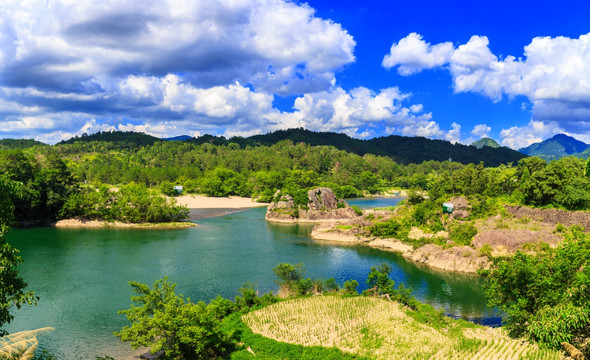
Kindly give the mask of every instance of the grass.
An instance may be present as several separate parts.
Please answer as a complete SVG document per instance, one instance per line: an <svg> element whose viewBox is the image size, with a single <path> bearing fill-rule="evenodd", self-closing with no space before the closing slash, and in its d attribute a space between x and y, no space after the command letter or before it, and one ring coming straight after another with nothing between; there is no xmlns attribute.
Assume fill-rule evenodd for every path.
<svg viewBox="0 0 590 360"><path fill-rule="evenodd" d="M493 329L475 325L461 320L453 320L444 316L427 305L423 305L416 311L407 310L402 305L379 298L367 297L345 297L329 295L298 298L277 303L249 313L241 318L254 334L283 343L301 345L310 349L319 346L330 349L338 349L348 354L374 359L488 359L492 358L505 359L559 359L563 355L559 352L540 348L523 340L515 340L508 337L502 329Z"/></svg>
<svg viewBox="0 0 590 360"><path fill-rule="evenodd" d="M351 225L336 225L335 228L344 230L348 230L353 228L353 226Z"/></svg>

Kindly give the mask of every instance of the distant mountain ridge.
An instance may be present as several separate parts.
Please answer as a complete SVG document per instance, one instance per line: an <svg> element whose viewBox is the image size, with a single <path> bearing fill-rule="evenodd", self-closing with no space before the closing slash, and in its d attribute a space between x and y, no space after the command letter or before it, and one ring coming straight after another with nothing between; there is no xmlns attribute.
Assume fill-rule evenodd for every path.
<svg viewBox="0 0 590 360"><path fill-rule="evenodd" d="M561 158L567 156L587 157L587 156L590 151L590 145L564 134L558 134L553 137L540 142L532 144L527 147L519 149L518 151L526 155L539 157L549 161Z"/></svg>
<svg viewBox="0 0 590 360"><path fill-rule="evenodd" d="M475 146L476 148L480 149L485 146L491 147L494 148L498 148L502 146L499 143L492 139L488 137L485 137L481 139L472 143L471 146Z"/></svg>
<svg viewBox="0 0 590 360"><path fill-rule="evenodd" d="M48 145L38 141L31 139L0 139L0 149L23 149L33 147L39 145L44 146L48 146Z"/></svg>
<svg viewBox="0 0 590 360"><path fill-rule="evenodd" d="M371 154L391 157L395 161L403 164L414 163L419 163L430 160L441 161L451 160L465 164L484 162L485 166L495 166L508 163L515 163L526 155L505 147L494 148L486 145L480 149L470 146L457 143L453 144L445 140L434 140L421 137L408 137L393 135L365 140L352 138L345 134L330 132L315 132L301 128L280 130L262 135L256 135L248 137L234 137L227 139L222 136L204 135L194 139L188 135L166 139L173 140L188 138L185 142L197 144L210 143L216 145L226 145L234 142L243 148L247 146L270 146L282 141L289 140L295 143L303 143L313 146L324 145L360 155ZM111 141L125 147L150 145L161 139L140 133L108 132L102 132L96 134L73 138L58 144L69 144L79 141Z"/></svg>

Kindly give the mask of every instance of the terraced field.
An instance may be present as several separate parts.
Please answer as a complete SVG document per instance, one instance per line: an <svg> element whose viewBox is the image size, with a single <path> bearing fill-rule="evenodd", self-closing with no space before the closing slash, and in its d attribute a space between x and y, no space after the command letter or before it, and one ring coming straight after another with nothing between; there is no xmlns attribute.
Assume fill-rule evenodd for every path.
<svg viewBox="0 0 590 360"><path fill-rule="evenodd" d="M327 347L336 347L344 351L379 359L537 359L541 360L560 359L563 355L559 352L540 348L523 340L515 340L508 337L502 330L483 327L460 321L418 315L410 316L409 312L399 304L378 298L364 297L315 296L284 301L247 314L242 319L254 332L279 341L308 346L319 345Z"/></svg>

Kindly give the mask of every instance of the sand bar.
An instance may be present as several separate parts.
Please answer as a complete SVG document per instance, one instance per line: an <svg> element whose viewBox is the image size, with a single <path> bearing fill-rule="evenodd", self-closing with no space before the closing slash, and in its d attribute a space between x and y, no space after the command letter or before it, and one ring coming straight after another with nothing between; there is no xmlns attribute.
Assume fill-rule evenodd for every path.
<svg viewBox="0 0 590 360"><path fill-rule="evenodd" d="M214 209L218 208L229 209L234 209L258 207L263 207L269 205L265 203L254 202L251 198L233 196L227 197L209 197L201 195L184 195L176 197L177 204L186 206L190 209Z"/></svg>

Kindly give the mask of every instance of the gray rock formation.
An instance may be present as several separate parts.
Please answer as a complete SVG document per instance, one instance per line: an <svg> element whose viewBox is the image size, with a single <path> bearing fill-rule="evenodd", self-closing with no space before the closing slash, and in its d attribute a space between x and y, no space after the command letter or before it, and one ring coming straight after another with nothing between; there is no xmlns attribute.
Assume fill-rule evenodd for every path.
<svg viewBox="0 0 590 360"><path fill-rule="evenodd" d="M337 199L333 191L329 188L322 187L313 189L308 191L308 202L307 206L296 206L291 195L281 195L279 191L275 195L275 199L280 196L279 200L270 204L267 209L265 219L269 221L293 223L298 222L310 222L314 223L338 220L349 219L356 217L357 215L353 209L349 207L345 201Z"/></svg>
<svg viewBox="0 0 590 360"><path fill-rule="evenodd" d="M310 210L332 210L338 208L338 201L332 189L324 187L313 189L308 191L308 200L309 198L308 206Z"/></svg>

